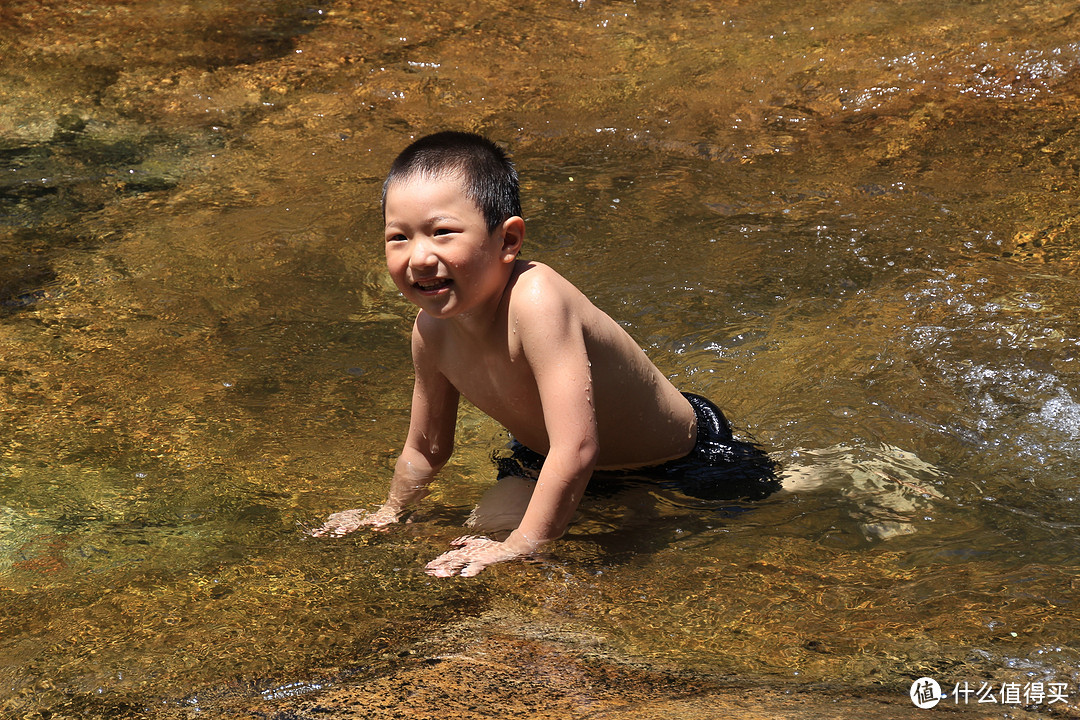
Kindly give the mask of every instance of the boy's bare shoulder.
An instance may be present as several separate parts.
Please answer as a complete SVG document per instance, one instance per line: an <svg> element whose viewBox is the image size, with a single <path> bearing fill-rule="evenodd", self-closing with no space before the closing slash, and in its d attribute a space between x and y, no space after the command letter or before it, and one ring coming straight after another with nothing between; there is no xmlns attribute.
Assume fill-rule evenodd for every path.
<svg viewBox="0 0 1080 720"><path fill-rule="evenodd" d="M566 281L557 272L548 265L536 261L518 260L514 273L514 288L517 293L522 289L540 286L559 280Z"/></svg>
<svg viewBox="0 0 1080 720"><path fill-rule="evenodd" d="M416 314L413 325L413 333L414 337L418 335L423 337L438 332L440 326L439 322L421 309Z"/></svg>
<svg viewBox="0 0 1080 720"><path fill-rule="evenodd" d="M420 310L415 318L411 335L413 354L427 354L442 346L446 338L446 328L444 323Z"/></svg>
<svg viewBox="0 0 1080 720"><path fill-rule="evenodd" d="M578 304L585 299L578 289L555 270L542 263L530 261L520 261L519 267L515 272L513 284L509 297L509 305L512 314L547 313Z"/></svg>
<svg viewBox="0 0 1080 720"><path fill-rule="evenodd" d="M575 336L625 352L640 354L640 348L609 316L597 307L573 284L553 269L541 263L527 262L516 272L510 295L507 316L508 324L524 339L532 338L548 348L559 339L566 340Z"/></svg>

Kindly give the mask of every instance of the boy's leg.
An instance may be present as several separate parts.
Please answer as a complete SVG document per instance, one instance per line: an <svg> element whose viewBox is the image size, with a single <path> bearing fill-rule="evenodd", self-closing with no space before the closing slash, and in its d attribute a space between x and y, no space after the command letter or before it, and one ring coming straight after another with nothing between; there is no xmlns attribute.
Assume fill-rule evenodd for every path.
<svg viewBox="0 0 1080 720"><path fill-rule="evenodd" d="M504 450L494 452L492 457L497 469L497 482L483 496L466 521L466 525L480 532L493 533L510 532L518 527L524 515L545 458L515 440L511 440Z"/></svg>
<svg viewBox="0 0 1080 720"><path fill-rule="evenodd" d="M509 475L500 478L483 496L466 521L467 526L479 532L492 533L514 530L520 525L537 482L519 476Z"/></svg>

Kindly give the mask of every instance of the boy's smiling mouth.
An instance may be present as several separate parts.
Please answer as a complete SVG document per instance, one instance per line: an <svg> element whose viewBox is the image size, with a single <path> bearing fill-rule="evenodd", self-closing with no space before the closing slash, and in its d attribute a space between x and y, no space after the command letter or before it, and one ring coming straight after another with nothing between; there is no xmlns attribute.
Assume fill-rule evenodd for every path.
<svg viewBox="0 0 1080 720"><path fill-rule="evenodd" d="M424 292L436 292L447 287L452 283L452 279L435 277L433 278L418 280L413 283L413 286Z"/></svg>

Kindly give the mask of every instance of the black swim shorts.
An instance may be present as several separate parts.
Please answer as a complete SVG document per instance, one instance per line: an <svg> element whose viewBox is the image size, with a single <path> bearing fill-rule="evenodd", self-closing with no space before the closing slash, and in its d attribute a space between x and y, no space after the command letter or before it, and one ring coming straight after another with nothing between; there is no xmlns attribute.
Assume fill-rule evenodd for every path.
<svg viewBox="0 0 1080 720"><path fill-rule="evenodd" d="M780 488L776 465L760 447L734 438L730 425L720 409L705 397L683 392L693 408L697 419L697 440L693 449L687 456L658 465L624 470L604 470L595 472L586 491L590 494L608 494L627 482L643 482L677 490L689 496L708 500L763 499ZM504 450L493 454L499 478L517 476L536 480L545 458L515 440Z"/></svg>

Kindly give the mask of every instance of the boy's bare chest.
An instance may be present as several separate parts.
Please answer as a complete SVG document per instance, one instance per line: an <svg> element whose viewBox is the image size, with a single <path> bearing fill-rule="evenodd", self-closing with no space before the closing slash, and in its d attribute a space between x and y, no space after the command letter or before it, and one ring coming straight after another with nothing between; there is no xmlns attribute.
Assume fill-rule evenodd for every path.
<svg viewBox="0 0 1080 720"><path fill-rule="evenodd" d="M443 350L439 369L461 394L479 409L506 425L514 424L513 417L534 411L539 404L535 379L520 347L513 347L508 343L487 345L461 345Z"/></svg>

